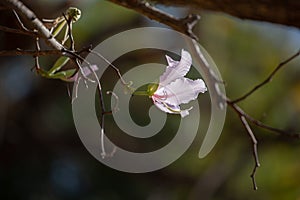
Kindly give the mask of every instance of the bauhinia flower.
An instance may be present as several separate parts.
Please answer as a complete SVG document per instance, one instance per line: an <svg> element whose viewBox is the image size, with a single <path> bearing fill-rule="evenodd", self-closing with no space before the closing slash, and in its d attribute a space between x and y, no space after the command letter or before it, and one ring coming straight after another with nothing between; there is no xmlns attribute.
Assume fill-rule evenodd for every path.
<svg viewBox="0 0 300 200"><path fill-rule="evenodd" d="M182 50L181 53L181 57L180 61L176 61L167 55L166 56L167 61L168 65L165 72L160 76L159 80L159 84L150 84L148 87L147 93L152 99L157 108L167 113L175 114L179 114L183 117L187 116L192 107L182 110L179 105L188 103L193 100L197 99L199 93L203 93L207 91L204 81L202 79L192 80L188 78L184 77L189 71L192 64L192 60L191 56L188 51Z"/></svg>

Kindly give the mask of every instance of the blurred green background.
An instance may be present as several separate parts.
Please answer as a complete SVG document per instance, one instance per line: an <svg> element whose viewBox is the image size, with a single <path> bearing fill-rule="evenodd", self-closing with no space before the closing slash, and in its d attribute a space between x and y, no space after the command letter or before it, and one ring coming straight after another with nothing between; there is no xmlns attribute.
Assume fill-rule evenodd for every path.
<svg viewBox="0 0 300 200"><path fill-rule="evenodd" d="M34 60L28 56L19 56L15 57L0 57L0 199L30 199L35 200L78 199L95 200L142 199L153 200L170 199L174 200L189 199L300 199L300 149L298 140L274 134L252 125L259 142L259 156L261 165L256 174L259 191L253 191L250 176L254 163L250 141L236 114L229 108L224 130L217 144L211 153L203 159L198 159L197 153L201 144L201 138L195 141L186 153L178 160L171 165L161 170L143 174L130 174L110 169L99 162L90 155L80 141L73 122L71 103L66 84L60 81L43 79L30 70L34 65ZM226 83L226 92L230 98L237 98L265 78L279 63L293 54L300 48L300 33L299 29L266 23L241 20L226 15L210 12L200 12L201 19L195 30L200 41L215 61ZM73 26L77 50L92 43L95 46L106 38L127 29L146 26L163 26L134 12L105 1L90 0L86 1L41 0L37 1L27 0L26 4L42 18L52 18L57 16L70 6L76 6L82 10L82 18ZM240 104L249 114L272 126L293 131L300 131L300 58L297 58L278 73L272 82L252 95ZM34 49L34 38L0 32L0 50L7 50L17 48ZM147 52L139 56L123 59L119 64L122 74L137 63L145 63L150 60L162 60L164 55L158 52ZM16 28L15 19L9 10L2 10L0 24ZM178 16L184 16L188 10L162 7L161 8ZM134 113L140 124L148 124L147 120L137 108ZM50 67L56 58L52 57L42 59L42 68ZM106 128L108 133L115 134L116 129L110 117ZM147 107L152 102L147 99L134 99L139 106L146 102ZM166 135L154 141L162 144L171 138ZM175 117L170 125L170 129L177 127L178 118ZM109 89L109 77L104 86ZM118 136L113 138L118 143ZM202 99L208 98L207 93ZM119 141L124 141L120 135Z"/></svg>

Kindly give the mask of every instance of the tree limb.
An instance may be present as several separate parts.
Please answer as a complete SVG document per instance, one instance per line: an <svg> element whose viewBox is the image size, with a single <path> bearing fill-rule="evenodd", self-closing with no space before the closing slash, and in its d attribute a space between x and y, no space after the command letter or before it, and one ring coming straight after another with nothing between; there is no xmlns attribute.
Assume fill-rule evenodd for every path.
<svg viewBox="0 0 300 200"><path fill-rule="evenodd" d="M29 8L26 7L21 1L17 0L5 0L7 4L11 7L24 15L27 19L31 21L31 22L39 32L40 35L47 40L48 43L54 48L58 50L61 50L65 48L52 36L52 35L49 31L44 25Z"/></svg>
<svg viewBox="0 0 300 200"><path fill-rule="evenodd" d="M24 55L35 56L39 56L56 55L61 55L62 53L61 51L57 50L39 50L41 51L33 50L23 50L19 48L15 49L17 50L6 50L0 51L0 56L13 56Z"/></svg>
<svg viewBox="0 0 300 200"><path fill-rule="evenodd" d="M156 8L149 3L149 2L138 0L109 0L112 2L121 6L132 9L146 16L151 19L152 19L169 26L175 30L186 34L194 39L197 39L197 37L192 31L193 28L196 24L200 18L198 15L192 14L191 14L184 18L177 18Z"/></svg>
<svg viewBox="0 0 300 200"><path fill-rule="evenodd" d="M191 7L191 8L208 10L226 13L239 18L244 19L248 19L252 20L263 21L285 25L292 26L300 28L300 0L254 0L250 1L246 0L191 0L153 0L153 2L169 6L182 6Z"/></svg>
<svg viewBox="0 0 300 200"><path fill-rule="evenodd" d="M19 34L31 36L36 36L37 34L38 33L32 32L30 32L18 29L11 28L4 26L0 25L0 31L4 31L5 32Z"/></svg>

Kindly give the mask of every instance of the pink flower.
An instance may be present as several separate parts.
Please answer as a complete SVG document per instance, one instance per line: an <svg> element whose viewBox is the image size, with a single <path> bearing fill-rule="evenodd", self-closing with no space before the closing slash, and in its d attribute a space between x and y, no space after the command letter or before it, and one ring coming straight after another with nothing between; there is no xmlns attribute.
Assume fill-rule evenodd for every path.
<svg viewBox="0 0 300 200"><path fill-rule="evenodd" d="M207 91L204 81L202 79L192 80L188 78L184 77L188 72L192 64L192 59L190 53L182 49L181 54L181 61L174 61L173 59L166 55L166 57L168 64L166 70L160 77L158 86L154 85L156 90L151 96L154 103L159 109L167 113L175 114L179 114L183 117L187 116L192 107L181 111L180 104L185 104L197 98L199 93L203 93Z"/></svg>

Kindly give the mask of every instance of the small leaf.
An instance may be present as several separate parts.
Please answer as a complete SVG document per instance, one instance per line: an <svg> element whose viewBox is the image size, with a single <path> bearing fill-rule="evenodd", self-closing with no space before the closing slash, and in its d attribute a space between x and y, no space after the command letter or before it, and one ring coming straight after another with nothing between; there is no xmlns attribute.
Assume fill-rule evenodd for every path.
<svg viewBox="0 0 300 200"><path fill-rule="evenodd" d="M65 81L69 81L68 79L73 76L76 72L76 69L69 69L69 70L58 72L54 74L47 78L58 79Z"/></svg>
<svg viewBox="0 0 300 200"><path fill-rule="evenodd" d="M67 64L67 62L71 59L68 57L62 56L59 58L58 59L53 66L49 71L48 73L50 74L54 74L58 71L65 65Z"/></svg>

